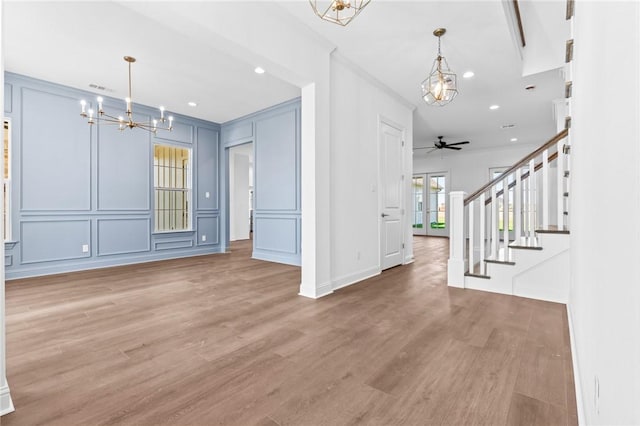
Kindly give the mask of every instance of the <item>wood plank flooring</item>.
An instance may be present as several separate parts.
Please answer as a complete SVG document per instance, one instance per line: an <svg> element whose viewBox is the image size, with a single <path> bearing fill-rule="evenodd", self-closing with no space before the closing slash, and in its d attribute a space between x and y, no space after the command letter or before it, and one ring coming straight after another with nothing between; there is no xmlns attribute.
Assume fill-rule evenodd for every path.
<svg viewBox="0 0 640 426"><path fill-rule="evenodd" d="M316 301L297 296L300 278L299 268L250 259L250 241L234 244L230 253L7 282L6 290L7 324L7 372L16 411L2 418L2 425L425 425L429 424L542 425L576 425L577 417L565 305L446 287L447 238L415 237L415 264L391 269L380 275Z"/></svg>

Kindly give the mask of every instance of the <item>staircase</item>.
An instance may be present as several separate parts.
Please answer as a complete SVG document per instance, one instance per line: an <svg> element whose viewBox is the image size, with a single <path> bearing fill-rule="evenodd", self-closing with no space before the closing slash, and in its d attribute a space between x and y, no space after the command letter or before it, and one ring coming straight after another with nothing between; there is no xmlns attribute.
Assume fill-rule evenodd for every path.
<svg viewBox="0 0 640 426"><path fill-rule="evenodd" d="M490 182L468 196L462 192L450 192L450 254L448 264L448 281L450 286L474 289L564 303L568 300L569 272L568 268L570 247L569 238L569 160L568 129L566 128Z"/></svg>

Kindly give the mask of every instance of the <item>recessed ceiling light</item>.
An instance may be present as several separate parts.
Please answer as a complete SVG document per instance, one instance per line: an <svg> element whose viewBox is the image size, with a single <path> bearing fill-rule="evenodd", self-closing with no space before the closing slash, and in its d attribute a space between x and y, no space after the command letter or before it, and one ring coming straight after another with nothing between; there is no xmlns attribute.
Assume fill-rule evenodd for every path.
<svg viewBox="0 0 640 426"><path fill-rule="evenodd" d="M515 142L519 140L516 138L511 138L510 140L511 142Z"/></svg>
<svg viewBox="0 0 640 426"><path fill-rule="evenodd" d="M197 103L192 101L188 102L188 105L191 107L196 107L197 105Z"/></svg>
<svg viewBox="0 0 640 426"><path fill-rule="evenodd" d="M498 105L492 105L488 108L491 110L496 110L500 108L500 106Z"/></svg>
<svg viewBox="0 0 640 426"><path fill-rule="evenodd" d="M264 74L265 72L265 70L261 67L257 67L254 69L255 73L260 74Z"/></svg>
<svg viewBox="0 0 640 426"><path fill-rule="evenodd" d="M467 78L465 79L471 78L475 75L473 71L465 71L467 72L463 73L463 78Z"/></svg>

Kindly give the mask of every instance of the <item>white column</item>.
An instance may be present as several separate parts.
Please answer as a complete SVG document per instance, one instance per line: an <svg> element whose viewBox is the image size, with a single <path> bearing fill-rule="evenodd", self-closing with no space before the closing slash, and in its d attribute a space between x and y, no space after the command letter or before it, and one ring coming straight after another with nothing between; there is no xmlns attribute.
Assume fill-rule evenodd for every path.
<svg viewBox="0 0 640 426"><path fill-rule="evenodd" d="M452 191L450 194L450 231L449 246L450 252L448 262L448 285L454 287L464 288L464 276L465 270L464 247L465 240L464 229L464 200L465 192L459 191Z"/></svg>
<svg viewBox="0 0 640 426"><path fill-rule="evenodd" d="M299 295L311 298L318 298L332 293L331 275L330 238L331 231L330 224L330 138L329 134L330 124L328 66L327 62L326 81L313 83L302 88L302 98L301 135L302 139L301 156L302 206L301 281Z"/></svg>
<svg viewBox="0 0 640 426"><path fill-rule="evenodd" d="M6 320L5 297L5 269L4 262L0 262L0 415L4 415L14 411L14 409L6 376L6 339L5 328ZM0 31L0 98L3 102L0 115L4 118L4 35L2 31ZM4 259L4 243L0 241L0 259ZM3 2L0 2L0 23L3 23ZM0 176L4 176L4 163L0 161ZM4 216L4 203L0 203L0 218ZM4 236L1 230L1 235L4 242Z"/></svg>

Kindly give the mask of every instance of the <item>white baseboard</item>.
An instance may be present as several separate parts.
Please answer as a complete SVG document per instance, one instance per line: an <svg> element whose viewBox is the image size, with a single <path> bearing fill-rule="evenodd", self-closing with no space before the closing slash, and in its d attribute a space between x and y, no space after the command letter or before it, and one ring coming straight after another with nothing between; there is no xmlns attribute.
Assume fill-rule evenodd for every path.
<svg viewBox="0 0 640 426"><path fill-rule="evenodd" d="M578 421L578 425L586 425L584 417L584 404L581 386L581 377L579 373L579 369L577 359L577 349L576 345L570 305L566 304L571 347L573 371L575 388L577 411Z"/></svg>
<svg viewBox="0 0 640 426"><path fill-rule="evenodd" d="M299 295L305 297L314 299L318 299L333 293L332 285L330 281L319 286L309 286L301 283L300 288Z"/></svg>
<svg viewBox="0 0 640 426"><path fill-rule="evenodd" d="M376 267L350 274L334 279L332 283L332 287L334 291L348 286L359 282L372 277L379 275L381 272L380 268L376 266Z"/></svg>
<svg viewBox="0 0 640 426"><path fill-rule="evenodd" d="M8 386L3 386L0 390L0 416L8 414L14 411L14 406L10 395L10 391Z"/></svg>

